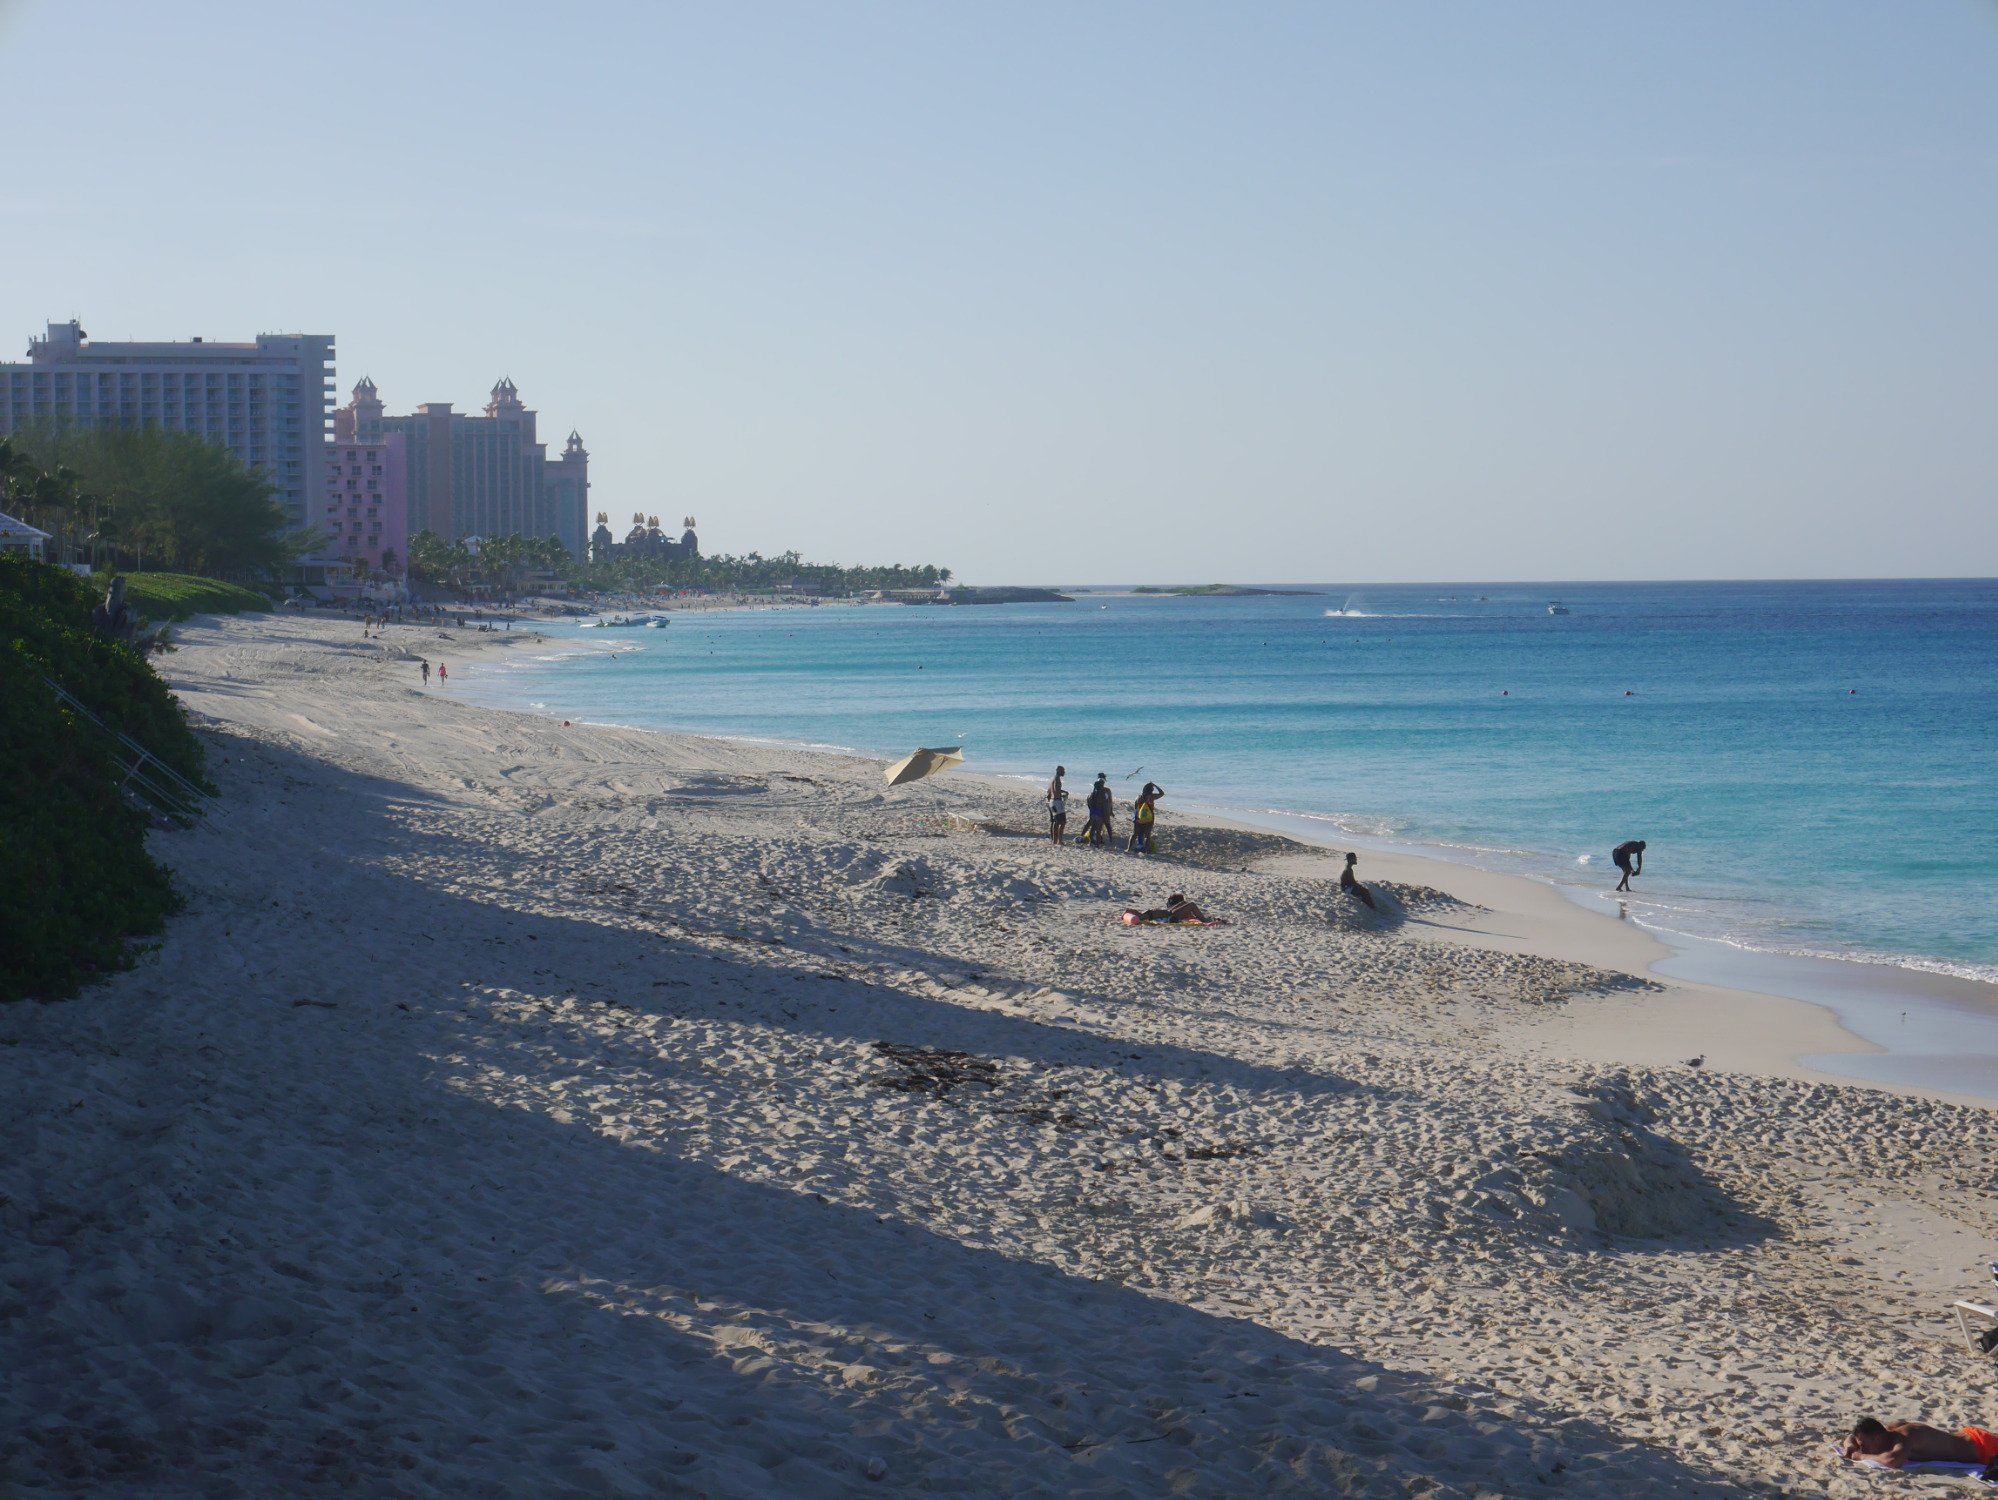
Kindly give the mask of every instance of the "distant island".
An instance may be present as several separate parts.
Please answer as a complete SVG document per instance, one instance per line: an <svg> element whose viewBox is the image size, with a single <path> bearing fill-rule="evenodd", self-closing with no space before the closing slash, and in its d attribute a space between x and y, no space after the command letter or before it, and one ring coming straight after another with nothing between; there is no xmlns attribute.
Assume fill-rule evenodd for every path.
<svg viewBox="0 0 1998 1500"><path fill-rule="evenodd" d="M1324 591L1314 590L1267 588L1220 584L1194 586L1136 586L1130 591L1135 594L1181 597L1209 596L1228 597L1292 596L1323 597Z"/></svg>
<svg viewBox="0 0 1998 1500"><path fill-rule="evenodd" d="M939 591L933 598L907 597L899 602L920 604L931 603L942 605L983 605L1046 602L1073 602L1072 597L1050 588L1010 586L993 586L983 587L961 586Z"/></svg>

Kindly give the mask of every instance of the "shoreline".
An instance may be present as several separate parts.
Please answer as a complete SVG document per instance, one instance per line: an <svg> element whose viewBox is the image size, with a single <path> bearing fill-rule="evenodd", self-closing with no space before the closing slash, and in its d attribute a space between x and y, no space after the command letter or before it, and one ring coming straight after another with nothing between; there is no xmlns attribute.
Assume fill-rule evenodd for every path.
<svg viewBox="0 0 1998 1500"><path fill-rule="evenodd" d="M1430 866L1474 871L1495 881L1519 881L1560 898L1587 919L1612 926L1625 925L1649 941L1641 971L1656 978L1682 982L1703 992L1746 994L1765 1001L1799 1003L1830 1019L1852 1046L1825 1049L1801 1042L1791 1061L1809 1074L1898 1087L1987 1103L1998 1100L1998 983L1903 963L1752 948L1659 927L1635 917L1618 918L1603 908L1612 895L1534 874L1498 870L1375 836L1353 835L1346 841L1356 849ZM1225 812L1253 827L1279 828L1310 842L1312 833L1291 827L1299 818L1273 812L1262 819Z"/></svg>
<svg viewBox="0 0 1998 1500"><path fill-rule="evenodd" d="M1998 1111L1928 1090L1833 1080L1791 1058L1798 1045L1863 1050L1817 1007L1644 974L1660 945L1530 880L1378 852L1361 855L1380 912L1337 893L1338 858L1293 838L1166 806L1156 860L1050 847L1034 785L958 772L888 789L878 761L480 707L465 690L532 639L410 626L373 641L321 619L192 620L163 668L207 746L220 799L196 827L151 836L187 902L138 965L61 1004L20 1003L0 1014L0 1277L21 1316L0 1320L0 1468L36 1493L734 1494L1426 1494L1445 1500L1541 1490L1642 1500L1865 1491L1825 1450L1853 1410L1951 1411L1989 1363L1961 1340L1949 1301L1987 1285ZM1181 889L1225 924L1134 928L1117 917ZM418 653L453 676L423 687Z"/></svg>
<svg viewBox="0 0 1998 1500"><path fill-rule="evenodd" d="M1267 808L1226 798L1210 799L1195 795L1194 802L1220 816L1283 829L1300 839L1412 854L1442 863L1521 876L1586 899L1599 888L1568 879L1568 858L1547 849L1482 847L1374 831L1354 825L1349 815L1294 808ZM1933 977L1972 988L1947 990L1959 1004L1974 1004L1979 995L1998 1013L1998 964L1916 953L1870 950L1854 941L1845 952L1758 944L1726 935L1666 926L1648 906L1663 911L1683 911L1664 902L1709 899L1723 904L1740 899L1739 893L1712 899L1684 892L1658 899L1642 888L1632 893L1630 919L1659 933L1663 942L1692 956L1713 948L1766 956L1772 960L1795 961L1805 973L1819 964ZM655 726L604 720L628 728L657 728L664 733L688 733L768 745L826 748L822 742L731 734L723 729ZM986 773L1038 783L1044 773L1038 766L1001 767ZM833 746L839 752L893 760L895 749ZM1854 983L1833 981L1826 984L1827 998L1852 991ZM493 701L491 706L539 712L528 703ZM1376 813L1356 820L1361 823L1394 821ZM1709 970L1730 966L1715 962L1703 966Z"/></svg>
<svg viewBox="0 0 1998 1500"><path fill-rule="evenodd" d="M1628 1059L1659 1063L1677 1047L1780 1076L1859 1082L1963 1101L1998 1102L1998 983L1917 965L1942 961L1845 958L1739 946L1626 917L1628 925L1651 940L1642 948L1611 943L1623 966L1673 985L1693 1023L1683 1035L1631 1013L1599 1034L1577 1030L1572 1044L1611 1061L1618 1026L1644 1033L1647 1042ZM1443 846L1345 830L1329 815L1277 810L1256 811L1194 797L1175 799L1177 815L1192 814L1224 825L1273 832L1317 849L1359 849L1409 879L1459 895L1463 879L1449 872L1469 872L1478 890L1504 892L1512 881L1559 898L1585 916L1614 926L1619 920L1601 907L1605 895L1537 872L1496 869ZM883 760L867 750L816 743L585 720L632 732L679 736L802 754ZM1746 1043L1729 1039L1727 995L1751 995L1772 1010L1772 1023L1795 1037L1795 1047L1759 1036ZM1032 772L999 769L954 771L959 780L983 779L1011 787L1039 785ZM488 709L547 717L548 712L515 702L485 702ZM1568 940L1593 953L1602 942L1583 927ZM1543 942L1531 948L1549 957L1573 958ZM1543 903L1501 895L1510 907Z"/></svg>

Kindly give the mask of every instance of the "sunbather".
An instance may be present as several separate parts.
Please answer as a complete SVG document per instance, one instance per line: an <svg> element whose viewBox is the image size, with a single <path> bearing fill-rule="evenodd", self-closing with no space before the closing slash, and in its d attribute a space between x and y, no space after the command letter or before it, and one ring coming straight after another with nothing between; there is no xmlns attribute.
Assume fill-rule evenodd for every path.
<svg viewBox="0 0 1998 1500"><path fill-rule="evenodd" d="M1127 909L1126 915L1147 923L1207 923L1212 921L1197 904L1189 900L1181 892L1170 895L1164 907L1142 911Z"/></svg>
<svg viewBox="0 0 1998 1500"><path fill-rule="evenodd" d="M1888 1468L1900 1468L1910 1464L1937 1462L1991 1465L1998 1461L1998 1432L1968 1426L1953 1432L1909 1420L1884 1424L1870 1416L1860 1418L1842 1449L1846 1459L1869 1461Z"/></svg>

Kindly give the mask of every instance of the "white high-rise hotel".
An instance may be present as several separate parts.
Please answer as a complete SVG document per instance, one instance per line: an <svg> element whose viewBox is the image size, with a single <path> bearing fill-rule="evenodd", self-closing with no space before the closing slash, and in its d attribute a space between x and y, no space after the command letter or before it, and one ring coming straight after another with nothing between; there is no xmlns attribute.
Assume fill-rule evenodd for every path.
<svg viewBox="0 0 1998 1500"><path fill-rule="evenodd" d="M325 451L334 405L334 338L329 335L259 335L254 343L185 342L117 343L90 340L76 321L49 325L46 337L30 341L27 364L0 364L0 436L40 421L79 425L156 426L198 433L229 448L247 464L265 470L293 525L301 528L317 520Z"/></svg>

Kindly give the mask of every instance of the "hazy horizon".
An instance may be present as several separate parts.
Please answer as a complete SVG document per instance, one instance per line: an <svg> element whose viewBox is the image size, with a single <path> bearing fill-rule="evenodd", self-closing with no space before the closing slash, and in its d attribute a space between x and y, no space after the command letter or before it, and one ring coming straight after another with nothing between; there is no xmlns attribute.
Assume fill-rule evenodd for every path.
<svg viewBox="0 0 1998 1500"><path fill-rule="evenodd" d="M1998 5L1968 0L1910 9L1831 1L1633 11L1571 4L967 9L606 4L568 15L512 1L418 12L372 0L314 12L227 0L190 9L0 0L0 45L19 142L0 200L9 249L0 330L16 346L71 315L103 340L333 333L341 399L365 373L393 412L436 400L474 410L509 375L555 447L574 426L592 450L592 511L696 516L708 551L798 551L813 561L938 563L970 582L1029 584L1084 571L1156 582L1266 584L1279 574L1520 582L1998 575Z"/></svg>
<svg viewBox="0 0 1998 1500"><path fill-rule="evenodd" d="M1488 587L1515 589L1544 585L1667 586L1694 584L1802 584L1931 582L1941 584L1998 582L1998 574L1913 574L1909 575L1861 575L1758 577L1752 575L1690 578L1642 577L1600 578L1569 577L1471 578L1426 578L1300 581L1292 580L1254 580L1213 578L1053 584L1040 580L1005 580L1006 584L1086 591L1109 591L1142 588L1193 588L1215 586L1302 591L1353 589L1467 588Z"/></svg>

